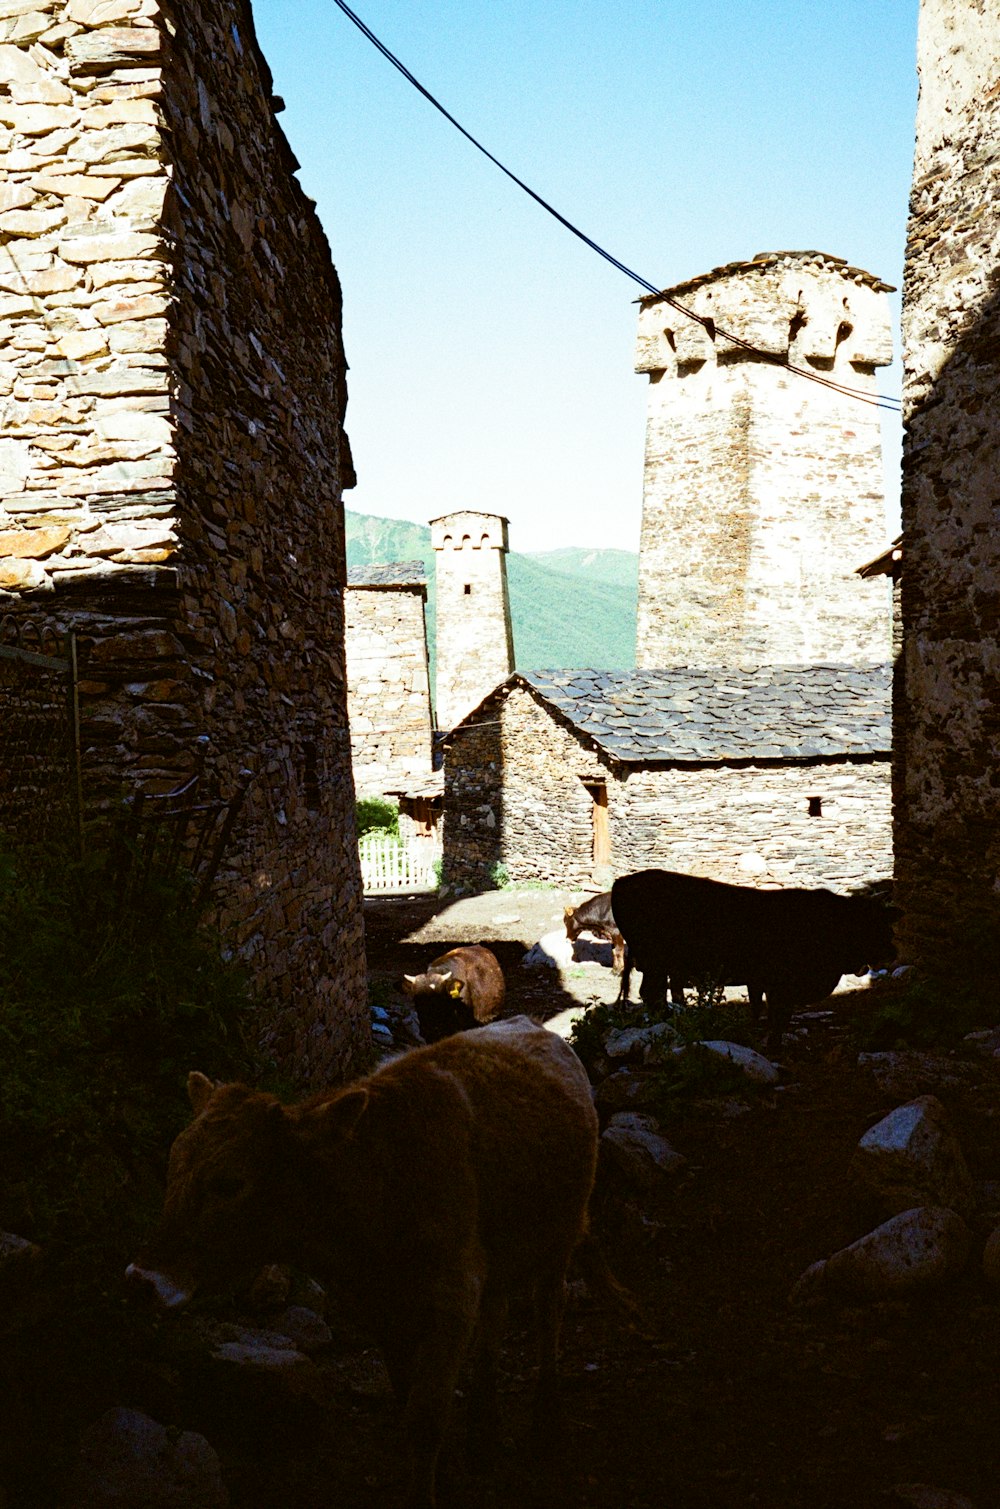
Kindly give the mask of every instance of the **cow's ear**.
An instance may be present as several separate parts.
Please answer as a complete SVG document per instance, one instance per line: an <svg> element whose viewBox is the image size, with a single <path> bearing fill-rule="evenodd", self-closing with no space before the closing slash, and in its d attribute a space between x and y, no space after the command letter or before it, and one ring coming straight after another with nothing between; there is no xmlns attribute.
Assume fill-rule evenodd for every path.
<svg viewBox="0 0 1000 1509"><path fill-rule="evenodd" d="M188 1075L187 1084L187 1091L190 1102L196 1115L201 1113L216 1088L212 1081L198 1071L193 1071Z"/></svg>
<svg viewBox="0 0 1000 1509"><path fill-rule="evenodd" d="M568 920L573 914L575 909L572 906L568 905L564 907L564 920Z"/></svg>
<svg viewBox="0 0 1000 1509"><path fill-rule="evenodd" d="M360 1087L348 1089L317 1109L324 1135L330 1135L346 1139L353 1135L368 1105L370 1097L367 1089Z"/></svg>

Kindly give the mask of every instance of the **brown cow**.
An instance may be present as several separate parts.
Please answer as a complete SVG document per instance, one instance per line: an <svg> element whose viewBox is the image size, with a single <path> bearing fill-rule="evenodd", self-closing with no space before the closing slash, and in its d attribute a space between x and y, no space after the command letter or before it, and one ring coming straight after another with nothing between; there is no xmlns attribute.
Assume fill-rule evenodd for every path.
<svg viewBox="0 0 1000 1509"><path fill-rule="evenodd" d="M358 1082L292 1107L238 1083L216 1086L197 1072L187 1082L196 1117L171 1148L164 1216L149 1246L127 1273L153 1288L163 1305L179 1308L199 1289L219 1288L269 1262L287 1262L330 1279L381 1347L403 1418L413 1465L409 1509L433 1509L437 1463L456 1382L476 1333L477 1347L468 1407L472 1442L488 1452L495 1423L495 1368L508 1291L519 1284L534 1293L540 1363L534 1408L535 1423L544 1427L553 1408L566 1265L585 1231L596 1162L597 1121L586 1073L568 1044L522 1016L406 1053Z"/></svg>
<svg viewBox="0 0 1000 1509"><path fill-rule="evenodd" d="M499 1016L505 1000L505 983L500 964L492 951L480 944L455 948L431 962L424 973L413 976L403 974L402 986L404 993L414 996L422 1034L429 1043L453 1033L493 1020Z"/></svg>

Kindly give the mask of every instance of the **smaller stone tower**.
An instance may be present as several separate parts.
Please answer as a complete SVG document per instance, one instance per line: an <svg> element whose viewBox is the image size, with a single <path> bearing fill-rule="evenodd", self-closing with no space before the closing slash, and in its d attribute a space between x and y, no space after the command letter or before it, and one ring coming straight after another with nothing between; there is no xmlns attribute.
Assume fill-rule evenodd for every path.
<svg viewBox="0 0 1000 1509"><path fill-rule="evenodd" d="M508 520L503 516L460 510L430 521L432 545L436 553L436 711L438 728L450 729L514 670L514 656L505 559L508 548Z"/></svg>

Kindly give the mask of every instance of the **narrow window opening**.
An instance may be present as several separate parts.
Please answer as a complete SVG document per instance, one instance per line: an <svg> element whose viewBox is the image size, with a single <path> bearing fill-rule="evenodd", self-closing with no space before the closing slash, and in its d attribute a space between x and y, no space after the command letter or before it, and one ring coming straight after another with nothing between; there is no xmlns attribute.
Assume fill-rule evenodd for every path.
<svg viewBox="0 0 1000 1509"><path fill-rule="evenodd" d="M788 338L790 344L794 342L800 332L808 322L806 314L800 309L795 311L790 321Z"/></svg>
<svg viewBox="0 0 1000 1509"><path fill-rule="evenodd" d="M808 815L811 817L822 817L822 798L818 796L811 796L807 799L808 803Z"/></svg>
<svg viewBox="0 0 1000 1509"><path fill-rule="evenodd" d="M471 595L472 589L471 584L468 583L464 584L463 593L466 597L467 596Z"/></svg>

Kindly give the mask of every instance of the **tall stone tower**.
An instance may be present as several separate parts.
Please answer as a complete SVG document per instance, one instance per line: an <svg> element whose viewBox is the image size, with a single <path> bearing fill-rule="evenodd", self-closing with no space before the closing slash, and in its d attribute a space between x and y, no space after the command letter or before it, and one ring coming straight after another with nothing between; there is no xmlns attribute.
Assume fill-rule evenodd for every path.
<svg viewBox="0 0 1000 1509"><path fill-rule="evenodd" d="M507 519L501 516L469 511L458 511L430 521L436 568L436 710L438 727L452 729L478 702L513 671L514 660L505 557L508 549Z"/></svg>
<svg viewBox="0 0 1000 1509"><path fill-rule="evenodd" d="M831 383L875 396L875 370L892 360L887 284L835 257L816 252L777 252L734 263L641 300L636 370L650 374L639 578L637 666L842 662L881 662L891 657L888 593L869 594L855 567L883 546L887 530L878 407L787 370L780 359ZM703 318L700 324L671 307L672 300Z"/></svg>

